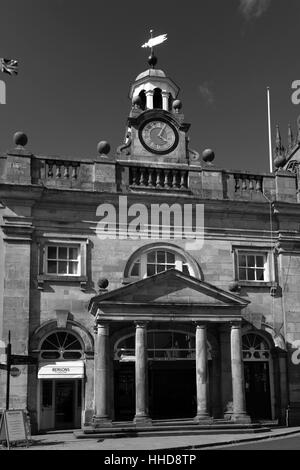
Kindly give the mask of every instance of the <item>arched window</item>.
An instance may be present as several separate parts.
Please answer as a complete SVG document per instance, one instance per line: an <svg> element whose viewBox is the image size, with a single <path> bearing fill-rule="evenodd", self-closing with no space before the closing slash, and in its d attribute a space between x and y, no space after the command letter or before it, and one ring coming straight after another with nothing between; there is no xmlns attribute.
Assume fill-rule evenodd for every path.
<svg viewBox="0 0 300 470"><path fill-rule="evenodd" d="M83 353L82 346L80 342L75 335L67 331L59 331L52 333L48 336L44 340L41 345L40 352L40 358L46 360L76 360L82 358Z"/></svg>
<svg viewBox="0 0 300 470"><path fill-rule="evenodd" d="M189 257L185 256L183 250L177 249L174 247L165 246L161 245L161 246L145 248L130 259L129 266L125 271L125 278L129 278L133 280L142 279L171 269L175 269L193 277L199 277L199 271L196 262Z"/></svg>
<svg viewBox="0 0 300 470"><path fill-rule="evenodd" d="M151 330L147 332L147 343L148 359L157 361L184 360L195 360L195 335L183 331L167 330ZM135 334L133 333L118 340L115 345L114 350L114 360L125 362L134 361L135 355ZM211 360L211 346L209 342L207 342L208 352L208 359Z"/></svg>
<svg viewBox="0 0 300 470"><path fill-rule="evenodd" d="M145 90L142 90L139 94L139 95L141 99L141 109L145 110L146 106L146 97Z"/></svg>
<svg viewBox="0 0 300 470"><path fill-rule="evenodd" d="M156 109L162 109L162 93L160 88L156 88L154 89L153 98L153 108Z"/></svg>
<svg viewBox="0 0 300 470"><path fill-rule="evenodd" d="M243 336L242 340L243 358L244 361L270 361L270 348L266 340L261 336L254 333L250 333Z"/></svg>

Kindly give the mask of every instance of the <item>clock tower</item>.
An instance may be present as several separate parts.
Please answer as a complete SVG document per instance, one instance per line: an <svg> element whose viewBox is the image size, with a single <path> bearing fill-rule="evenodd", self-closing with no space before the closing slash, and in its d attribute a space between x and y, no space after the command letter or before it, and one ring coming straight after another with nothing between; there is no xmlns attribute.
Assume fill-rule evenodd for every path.
<svg viewBox="0 0 300 470"><path fill-rule="evenodd" d="M188 164L192 161L195 165L199 159L198 153L188 148L188 139L187 135L190 125L184 121L184 116L182 112L182 104L178 97L180 89L162 70L156 69L157 59L152 53L148 60L150 68L138 75L130 89L129 96L131 103L131 109L127 123L127 128L124 142L118 149L118 160L127 160L141 163L150 162L148 163Z"/></svg>

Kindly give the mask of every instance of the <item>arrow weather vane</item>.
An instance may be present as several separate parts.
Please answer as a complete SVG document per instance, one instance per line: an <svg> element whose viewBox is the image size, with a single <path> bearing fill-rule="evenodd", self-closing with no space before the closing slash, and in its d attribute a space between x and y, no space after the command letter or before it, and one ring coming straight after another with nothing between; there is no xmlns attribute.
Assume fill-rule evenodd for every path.
<svg viewBox="0 0 300 470"><path fill-rule="evenodd" d="M140 47L144 48L148 48L147 47L151 48L151 56L153 53L153 47L158 45L162 43L167 40L167 34L163 34L155 37L153 37L153 31L151 28L150 33L151 37L148 42L147 42Z"/></svg>

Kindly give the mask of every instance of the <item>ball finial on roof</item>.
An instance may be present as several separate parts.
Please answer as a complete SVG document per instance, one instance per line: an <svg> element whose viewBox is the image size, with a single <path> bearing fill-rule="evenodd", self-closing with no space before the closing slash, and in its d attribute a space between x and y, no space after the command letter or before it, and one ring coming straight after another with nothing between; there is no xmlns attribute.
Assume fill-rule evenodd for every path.
<svg viewBox="0 0 300 470"><path fill-rule="evenodd" d="M152 53L148 58L148 63L153 69L156 65L158 60L156 56Z"/></svg>
<svg viewBox="0 0 300 470"><path fill-rule="evenodd" d="M110 144L106 141L100 141L97 146L97 150L100 155L102 154L107 155L110 151Z"/></svg>
<svg viewBox="0 0 300 470"><path fill-rule="evenodd" d="M177 112L182 108L182 104L181 100L174 100L174 101L172 105L172 106L175 111L176 112Z"/></svg>
<svg viewBox="0 0 300 470"><path fill-rule="evenodd" d="M18 146L26 146L26 145L28 141L27 135L23 132L19 131L15 133L13 137L14 143Z"/></svg>
<svg viewBox="0 0 300 470"><path fill-rule="evenodd" d="M209 149L207 149L203 151L202 155L203 161L207 163L211 163L215 158L215 154L213 150Z"/></svg>

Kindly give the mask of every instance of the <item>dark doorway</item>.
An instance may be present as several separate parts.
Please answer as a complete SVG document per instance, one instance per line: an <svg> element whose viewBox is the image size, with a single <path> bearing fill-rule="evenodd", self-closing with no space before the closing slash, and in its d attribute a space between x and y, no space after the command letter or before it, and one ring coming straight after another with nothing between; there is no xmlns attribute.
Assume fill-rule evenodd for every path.
<svg viewBox="0 0 300 470"><path fill-rule="evenodd" d="M168 361L167 363L153 362L149 369L149 405L151 418L156 419L173 419L194 417L196 414L196 392L195 365L194 361Z"/></svg>
<svg viewBox="0 0 300 470"><path fill-rule="evenodd" d="M114 399L115 403L115 420L133 420L135 413L135 362L130 363L118 363L115 368L115 395Z"/></svg>
<svg viewBox="0 0 300 470"><path fill-rule="evenodd" d="M62 381L58 380L55 385L55 429L65 429L74 427L75 399L75 381Z"/></svg>
<svg viewBox="0 0 300 470"><path fill-rule="evenodd" d="M244 362L245 385L246 405L247 412L252 419L271 419L270 383L269 376L269 362Z"/></svg>

